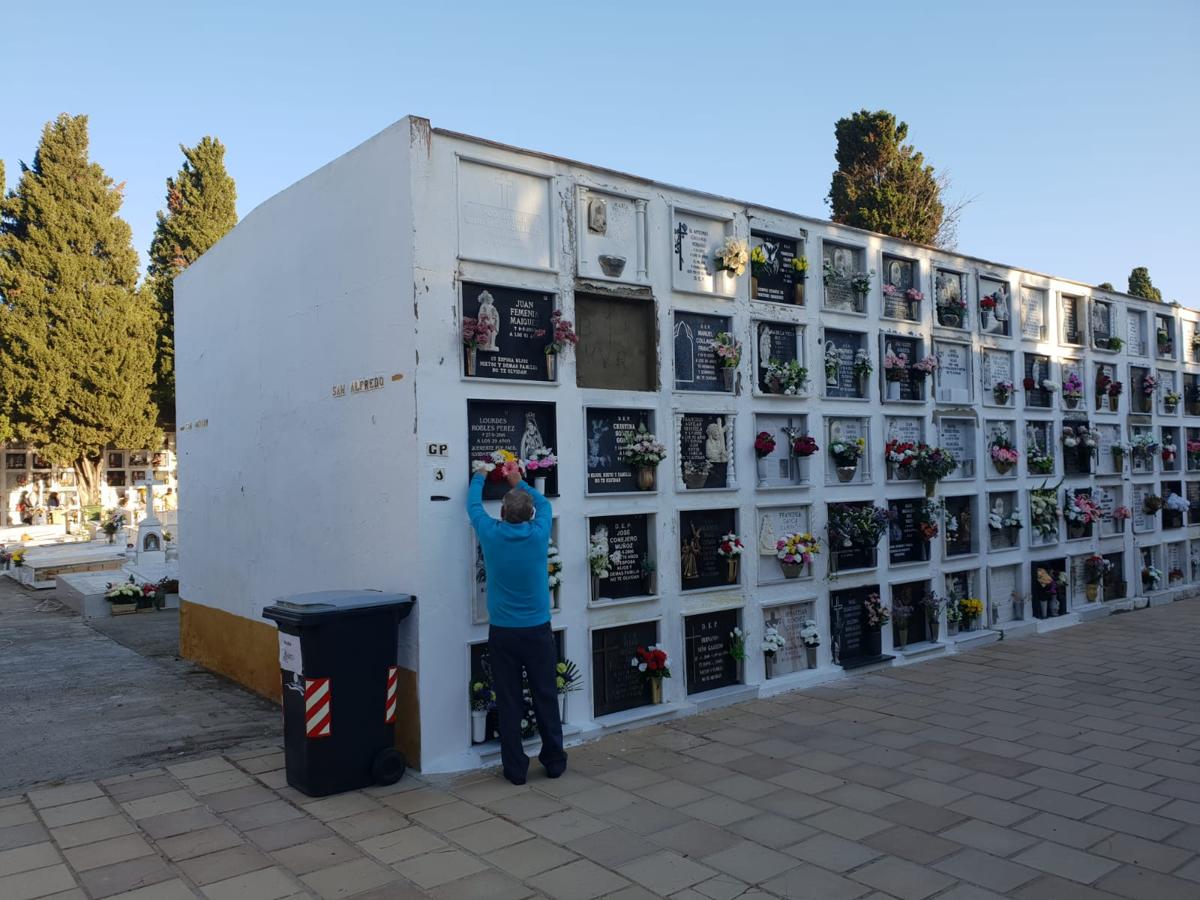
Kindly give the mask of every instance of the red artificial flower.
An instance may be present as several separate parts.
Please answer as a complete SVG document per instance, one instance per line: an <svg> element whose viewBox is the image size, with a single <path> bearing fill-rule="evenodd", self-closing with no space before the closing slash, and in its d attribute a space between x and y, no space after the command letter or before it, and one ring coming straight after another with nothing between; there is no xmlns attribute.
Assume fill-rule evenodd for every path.
<svg viewBox="0 0 1200 900"><path fill-rule="evenodd" d="M1035 389L1036 385L1036 381L1031 377L1025 377L1023 380L1023 386L1026 391L1030 391Z"/></svg>
<svg viewBox="0 0 1200 900"><path fill-rule="evenodd" d="M989 310L994 309L996 305L996 301L993 295L987 295L980 299L980 306L982 309Z"/></svg>

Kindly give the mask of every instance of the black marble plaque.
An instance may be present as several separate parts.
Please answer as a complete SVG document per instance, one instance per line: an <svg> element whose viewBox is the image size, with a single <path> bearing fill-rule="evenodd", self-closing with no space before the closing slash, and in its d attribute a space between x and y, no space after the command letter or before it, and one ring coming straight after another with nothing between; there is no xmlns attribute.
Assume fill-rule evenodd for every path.
<svg viewBox="0 0 1200 900"><path fill-rule="evenodd" d="M468 477L470 477L470 461L487 457L495 449L508 449L520 457L528 457L528 449L540 443L557 451L555 407L553 403L518 401L467 400L468 437ZM484 497L489 500L500 499L508 489L507 483L488 480L485 486ZM546 490L549 495L557 495L557 466L547 478Z"/></svg>
<svg viewBox="0 0 1200 900"><path fill-rule="evenodd" d="M679 533L681 548L681 577L682 589L686 591L719 586L729 584L727 560L717 554L717 550L723 535L736 529L736 509L706 509L681 511L679 515L680 526Z"/></svg>
<svg viewBox="0 0 1200 900"><path fill-rule="evenodd" d="M647 622L592 631L593 716L601 716L649 704L651 697L649 681L631 663L638 647L647 647L657 642L657 623Z"/></svg>
<svg viewBox="0 0 1200 900"><path fill-rule="evenodd" d="M923 500L918 499L889 500L889 512L890 516L888 546L889 550L889 561L893 564L898 564L924 561L928 559L928 545L924 540L918 526L918 516Z"/></svg>
<svg viewBox="0 0 1200 900"><path fill-rule="evenodd" d="M864 602L869 594L878 593L878 585L872 585L853 589L834 591L830 593L832 648L834 660L844 668L850 669L891 658L880 653L880 626L868 626Z"/></svg>
<svg viewBox="0 0 1200 900"><path fill-rule="evenodd" d="M585 423L587 447L587 489L589 493L605 493L634 492L638 490L636 470L620 456L620 448L643 424L648 432L654 432L650 411L633 409L588 408Z"/></svg>
<svg viewBox="0 0 1200 900"><path fill-rule="evenodd" d="M798 252L797 241L766 234L752 233L752 245L761 246L767 258L766 266L752 268L752 272L757 284L757 293L754 299L765 301L792 304L794 300L794 287L799 276L792 267Z"/></svg>
<svg viewBox="0 0 1200 900"><path fill-rule="evenodd" d="M1093 453L1080 444L1073 448L1062 446L1064 474L1069 475L1090 474L1092 470ZM1063 418L1062 429L1071 428L1088 427L1088 419L1071 419Z"/></svg>
<svg viewBox="0 0 1200 900"><path fill-rule="evenodd" d="M980 525L973 511L972 497L968 496L945 497L945 510L943 521L946 538L945 547L947 556L967 555L973 552L974 539ZM954 530L950 529L952 524L957 526Z"/></svg>
<svg viewBox="0 0 1200 900"><path fill-rule="evenodd" d="M675 390L725 392L722 367L713 347L715 338L718 333L729 331L731 320L727 317L688 313L676 311L674 328Z"/></svg>
<svg viewBox="0 0 1200 900"><path fill-rule="evenodd" d="M867 569L874 568L877 563L877 547L861 547L856 545L849 547L845 547L841 538L830 534L829 539L832 572L843 572L854 569ZM848 503L847 506L868 506L868 503Z"/></svg>
<svg viewBox="0 0 1200 900"><path fill-rule="evenodd" d="M1185 485L1185 497L1191 505L1188 514L1188 524L1195 524L1200 523L1200 481L1188 481Z"/></svg>
<svg viewBox="0 0 1200 900"><path fill-rule="evenodd" d="M1091 310L1091 324L1094 344L1105 347L1112 332L1111 315L1111 307L1106 303L1094 301Z"/></svg>
<svg viewBox="0 0 1200 900"><path fill-rule="evenodd" d="M1052 395L1041 386L1043 381L1051 379L1050 357L1044 355L1025 353L1023 357L1024 367L1024 378L1033 378L1035 383L1034 389L1026 392L1027 405L1035 407L1046 408L1052 406Z"/></svg>
<svg viewBox="0 0 1200 900"><path fill-rule="evenodd" d="M551 320L554 304L552 294L483 284L463 283L463 316L478 317L484 293L489 296L498 318L498 328L494 352L479 348L476 353L475 376L502 379L532 381L549 381L544 349L553 339Z"/></svg>
<svg viewBox="0 0 1200 900"><path fill-rule="evenodd" d="M738 610L723 610L685 617L685 657L687 694L692 694L717 689L739 683L737 662L729 655L731 644L730 634L739 625Z"/></svg>
<svg viewBox="0 0 1200 900"><path fill-rule="evenodd" d="M826 397L862 398L863 394L863 382L854 374L853 365L857 351L863 347L862 335L858 333L832 330L825 330L825 344L832 343L838 357L838 372L836 378L836 385L831 385L826 381ZM824 346L821 359L822 363L821 374L825 376L824 363Z"/></svg>
<svg viewBox="0 0 1200 900"><path fill-rule="evenodd" d="M680 426L680 435L679 470L682 477L686 477L686 464L690 463L700 467L708 460L709 441L718 442L727 454L728 448L727 438L717 436L714 425L726 430L731 426L726 416L713 414L684 414ZM706 481L697 488L723 488L727 486L728 470L728 462L712 462Z"/></svg>
<svg viewBox="0 0 1200 900"><path fill-rule="evenodd" d="M757 342L758 368L758 385L760 390L765 391L770 390L765 378L767 366L772 361L782 363L798 360L798 327L787 323L767 322L755 322L755 334Z"/></svg>
<svg viewBox="0 0 1200 900"><path fill-rule="evenodd" d="M600 599L620 599L648 594L642 561L648 558L651 563L657 563L650 555L648 516L634 514L591 518L589 522L589 533L594 536L601 529L606 530L610 554L619 553L619 561L609 566L609 578L600 580Z"/></svg>
<svg viewBox="0 0 1200 900"><path fill-rule="evenodd" d="M1062 320L1062 328L1063 342L1071 344L1082 344L1082 337L1079 329L1078 306L1080 298L1068 295L1059 295Z"/></svg>
<svg viewBox="0 0 1200 900"><path fill-rule="evenodd" d="M884 289L883 304L883 316L912 321L919 319L920 304L907 299L905 292L914 287L914 262L895 257L885 256L883 260L882 283L895 290L891 293Z"/></svg>

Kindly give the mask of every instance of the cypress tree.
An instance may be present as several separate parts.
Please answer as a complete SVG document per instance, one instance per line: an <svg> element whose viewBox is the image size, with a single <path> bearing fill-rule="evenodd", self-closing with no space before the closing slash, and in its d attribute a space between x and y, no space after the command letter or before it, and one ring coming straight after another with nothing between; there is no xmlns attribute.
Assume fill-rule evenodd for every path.
<svg viewBox="0 0 1200 900"><path fill-rule="evenodd" d="M159 320L157 333L155 397L161 422L171 426L175 421L174 315L173 281L175 277L236 225L236 188L224 165L225 147L218 139L206 136L194 147L179 146L186 160L175 177L167 179L166 210L158 212L156 229L150 249L146 288L152 293L158 310Z"/></svg>
<svg viewBox="0 0 1200 900"><path fill-rule="evenodd" d="M1137 267L1132 269L1128 279L1128 293L1132 295L1155 301L1162 302L1161 291L1153 285L1147 267Z"/></svg>
<svg viewBox="0 0 1200 900"><path fill-rule="evenodd" d="M151 448L159 441L151 395L155 320L152 305L137 292L138 262L129 225L119 217L122 191L88 155L88 117L63 114L45 127L31 167L22 164L18 186L0 201L0 396L2 409L19 439L31 442L54 464L74 467L82 503L98 503L103 454L108 447Z"/></svg>

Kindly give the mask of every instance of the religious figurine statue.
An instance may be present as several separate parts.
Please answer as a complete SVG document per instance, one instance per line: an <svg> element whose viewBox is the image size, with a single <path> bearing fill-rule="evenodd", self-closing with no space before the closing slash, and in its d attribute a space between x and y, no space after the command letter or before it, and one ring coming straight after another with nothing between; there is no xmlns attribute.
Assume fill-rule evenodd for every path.
<svg viewBox="0 0 1200 900"><path fill-rule="evenodd" d="M707 437L705 445L705 459L711 463L728 463L728 450L726 442L726 434L723 417L719 417L715 422L708 424L706 431Z"/></svg>
<svg viewBox="0 0 1200 900"><path fill-rule="evenodd" d="M494 352L498 349L496 341L499 331L500 320L498 311L494 304L494 297L486 290L479 295L480 306L477 315L477 319L480 324L491 324L490 335L486 343L482 343L477 347L477 351L488 352Z"/></svg>
<svg viewBox="0 0 1200 900"><path fill-rule="evenodd" d="M969 508L964 507L959 515L959 529L958 540L969 546L971 539L971 516Z"/></svg>
<svg viewBox="0 0 1200 900"><path fill-rule="evenodd" d="M602 450L602 441L605 435L609 430L609 426L601 420L593 420L591 424L592 434L587 438L588 454L588 469L599 470L606 469L610 463L608 455Z"/></svg>
<svg viewBox="0 0 1200 900"><path fill-rule="evenodd" d="M607 229L607 209L605 200L598 198L593 198L589 200L587 211L588 229L590 232L602 235L606 233Z"/></svg>
<svg viewBox="0 0 1200 900"><path fill-rule="evenodd" d="M1006 322L1009 318L1008 295L1006 289L1002 288L995 292L995 306L993 311L993 315L997 322Z"/></svg>
<svg viewBox="0 0 1200 900"><path fill-rule="evenodd" d="M534 412L527 412L525 430L520 442L519 455L520 459L525 460L532 459L536 451L546 448L544 442L537 425Z"/></svg>
<svg viewBox="0 0 1200 900"><path fill-rule="evenodd" d="M771 359L771 336L769 327L765 324L760 324L759 329L759 355L758 366L760 370L765 371L769 366Z"/></svg>
<svg viewBox="0 0 1200 900"><path fill-rule="evenodd" d="M758 537L758 543L760 554L770 556L776 554L776 547L778 540L773 527L771 515L765 514L761 516Z"/></svg>
<svg viewBox="0 0 1200 900"><path fill-rule="evenodd" d="M699 578L698 564L701 553L701 532L696 526L692 524L690 537L684 540L681 547L681 555L682 579L687 580Z"/></svg>
<svg viewBox="0 0 1200 900"><path fill-rule="evenodd" d="M1004 502L1001 498L997 497L993 504L992 511L993 515L997 516L1002 520L1005 516Z"/></svg>
<svg viewBox="0 0 1200 900"><path fill-rule="evenodd" d="M832 367L829 361L838 355L835 343L831 340L827 340L824 345L823 350L823 357L826 362L825 366L826 378L826 385L836 387L838 384L838 377L839 369Z"/></svg>

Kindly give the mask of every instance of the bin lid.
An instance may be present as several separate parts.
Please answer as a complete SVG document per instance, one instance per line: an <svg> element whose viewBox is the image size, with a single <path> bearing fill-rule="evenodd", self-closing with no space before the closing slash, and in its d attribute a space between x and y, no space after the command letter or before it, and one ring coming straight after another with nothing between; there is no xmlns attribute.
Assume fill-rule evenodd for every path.
<svg viewBox="0 0 1200 900"><path fill-rule="evenodd" d="M388 592L372 589L354 590L331 590L300 594L277 600L263 610L262 616L278 623L285 622L296 625L311 624L327 618L340 618L383 611L388 608L395 608L400 614L399 618L405 618L410 612L415 599L412 595Z"/></svg>

